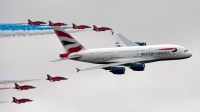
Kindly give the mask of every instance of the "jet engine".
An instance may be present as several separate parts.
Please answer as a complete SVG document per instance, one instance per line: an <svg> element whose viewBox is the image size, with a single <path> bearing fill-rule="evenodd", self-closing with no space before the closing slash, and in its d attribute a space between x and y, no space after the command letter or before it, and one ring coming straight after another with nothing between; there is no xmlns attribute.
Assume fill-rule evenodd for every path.
<svg viewBox="0 0 200 112"><path fill-rule="evenodd" d="M125 73L125 67L115 67L111 69L110 72L112 72L114 74L120 74L118 75L123 74Z"/></svg>
<svg viewBox="0 0 200 112"><path fill-rule="evenodd" d="M115 43L116 47L121 47L119 44L119 42L117 42Z"/></svg>
<svg viewBox="0 0 200 112"><path fill-rule="evenodd" d="M116 47L122 47L120 45L116 45Z"/></svg>
<svg viewBox="0 0 200 112"><path fill-rule="evenodd" d="M145 67L145 64L139 63L135 64L133 64L130 66L130 70L131 69L135 71L144 71Z"/></svg>
<svg viewBox="0 0 200 112"><path fill-rule="evenodd" d="M144 42L134 42L137 44L141 46L146 46L146 43Z"/></svg>

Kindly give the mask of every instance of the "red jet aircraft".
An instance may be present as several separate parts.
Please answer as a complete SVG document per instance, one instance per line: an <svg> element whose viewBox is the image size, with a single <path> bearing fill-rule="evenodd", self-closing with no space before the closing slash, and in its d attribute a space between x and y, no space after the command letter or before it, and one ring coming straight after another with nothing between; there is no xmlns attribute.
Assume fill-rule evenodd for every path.
<svg viewBox="0 0 200 112"><path fill-rule="evenodd" d="M84 25L78 25L78 26L73 23L71 24L73 25L72 29L79 29L92 28L90 26Z"/></svg>
<svg viewBox="0 0 200 112"><path fill-rule="evenodd" d="M68 24L58 22L56 23L52 23L50 20L49 22L49 26L66 26Z"/></svg>
<svg viewBox="0 0 200 112"><path fill-rule="evenodd" d="M57 76L55 77L51 77L48 73L47 75L47 79L45 80L50 80L48 81L53 82L63 80L69 80L66 78Z"/></svg>
<svg viewBox="0 0 200 112"><path fill-rule="evenodd" d="M40 21L36 21L32 22L29 18L28 20L28 24L31 25L36 25L47 24L44 22Z"/></svg>
<svg viewBox="0 0 200 112"><path fill-rule="evenodd" d="M99 27L99 28L94 25L93 26L93 30L97 32L109 30L113 30L111 28L105 27Z"/></svg>
<svg viewBox="0 0 200 112"><path fill-rule="evenodd" d="M16 99L14 96L13 99L12 103L20 104L23 103L30 102L34 100L26 99L22 98L24 99Z"/></svg>
<svg viewBox="0 0 200 112"><path fill-rule="evenodd" d="M32 89L37 88L32 86L27 85L19 86L16 82L15 85L14 89L21 90L25 90Z"/></svg>

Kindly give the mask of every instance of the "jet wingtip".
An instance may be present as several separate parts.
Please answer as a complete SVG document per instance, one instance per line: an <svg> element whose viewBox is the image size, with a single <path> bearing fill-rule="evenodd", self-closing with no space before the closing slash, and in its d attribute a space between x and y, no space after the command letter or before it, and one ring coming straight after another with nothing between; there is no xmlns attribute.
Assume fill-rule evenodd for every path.
<svg viewBox="0 0 200 112"><path fill-rule="evenodd" d="M77 74L80 70L81 69L76 68L77 72Z"/></svg>
<svg viewBox="0 0 200 112"><path fill-rule="evenodd" d="M111 31L112 35L114 34L114 31Z"/></svg>

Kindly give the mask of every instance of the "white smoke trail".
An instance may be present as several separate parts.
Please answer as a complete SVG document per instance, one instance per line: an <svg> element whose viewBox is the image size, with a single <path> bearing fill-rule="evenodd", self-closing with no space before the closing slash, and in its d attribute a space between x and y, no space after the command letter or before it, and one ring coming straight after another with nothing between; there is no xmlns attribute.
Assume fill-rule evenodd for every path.
<svg viewBox="0 0 200 112"><path fill-rule="evenodd" d="M25 31L27 30L23 31L25 30L10 31L6 30L8 31L4 31L0 30L0 37L8 37L23 36L28 36L26 35L30 36L39 35L44 35L55 34L53 30L29 30ZM86 29L66 29L65 31L68 33L74 33L88 30Z"/></svg>
<svg viewBox="0 0 200 112"><path fill-rule="evenodd" d="M44 80L42 79L28 79L24 80L0 80L0 84L4 84L17 83L22 83L26 82L35 81Z"/></svg>
<svg viewBox="0 0 200 112"><path fill-rule="evenodd" d="M0 90L9 89L13 89L13 87L9 87L5 88L0 88Z"/></svg>
<svg viewBox="0 0 200 112"><path fill-rule="evenodd" d="M10 101L0 101L0 103L8 103Z"/></svg>

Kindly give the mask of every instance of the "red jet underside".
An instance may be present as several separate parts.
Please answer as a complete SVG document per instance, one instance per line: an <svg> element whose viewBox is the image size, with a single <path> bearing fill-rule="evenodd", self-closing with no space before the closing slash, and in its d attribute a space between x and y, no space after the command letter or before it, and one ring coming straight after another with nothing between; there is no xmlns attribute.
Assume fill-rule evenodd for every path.
<svg viewBox="0 0 200 112"><path fill-rule="evenodd" d="M53 77L52 80L54 81L67 80L67 78L61 77Z"/></svg>
<svg viewBox="0 0 200 112"><path fill-rule="evenodd" d="M19 90L20 89L21 90L25 90L32 89L36 88L36 87L25 85L24 86L20 86ZM15 89L19 89L17 88L15 87Z"/></svg>
<svg viewBox="0 0 200 112"><path fill-rule="evenodd" d="M19 104L21 103L24 103L33 101L34 100L26 99L18 99L20 100L17 100L17 102L14 102Z"/></svg>
<svg viewBox="0 0 200 112"><path fill-rule="evenodd" d="M98 31L100 31L113 30L111 28L105 27L101 27L96 29L98 29Z"/></svg>
<svg viewBox="0 0 200 112"><path fill-rule="evenodd" d="M66 26L68 24L62 23L53 23L53 26ZM49 26L51 26L50 24Z"/></svg>
<svg viewBox="0 0 200 112"><path fill-rule="evenodd" d="M31 23L34 25L47 24L44 22L40 21L36 21Z"/></svg>
<svg viewBox="0 0 200 112"><path fill-rule="evenodd" d="M91 28L92 27L84 25L80 25L76 27L79 29Z"/></svg>

